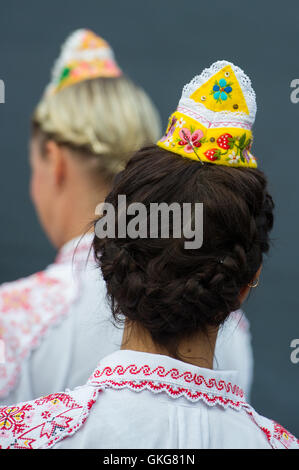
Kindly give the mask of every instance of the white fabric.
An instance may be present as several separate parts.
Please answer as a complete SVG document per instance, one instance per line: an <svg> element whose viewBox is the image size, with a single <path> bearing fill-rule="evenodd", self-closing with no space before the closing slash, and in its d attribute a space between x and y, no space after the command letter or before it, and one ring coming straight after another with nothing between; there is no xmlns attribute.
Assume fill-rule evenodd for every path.
<svg viewBox="0 0 299 470"><path fill-rule="evenodd" d="M0 409L0 448L65 448L96 449L131 448L152 449L165 448L169 449L226 448L299 448L298 440L278 424L257 414L253 408L244 401L244 395L237 383L237 373L232 371L216 371L193 366L166 356L122 350L102 359L86 385L71 392L52 395L34 401Z"/></svg>
<svg viewBox="0 0 299 470"><path fill-rule="evenodd" d="M62 248L55 263L41 273L22 280L6 284L0 287L0 335L6 342L6 364L0 364L0 404L5 405L29 400L68 388L72 389L80 384L85 383L101 358L119 349L123 331L112 324L110 311L106 298L106 287L99 270L94 264L92 254L86 267L86 261L89 253L92 235L87 235L82 241L75 239ZM248 397L252 379L252 355L248 323L241 312L234 312L220 330L216 345L214 367L218 369L235 369L240 371L240 383Z"/></svg>
<svg viewBox="0 0 299 470"><path fill-rule="evenodd" d="M224 324L220 327L217 338L214 356L214 362L213 367L217 370L236 370L239 374L239 382L245 393L247 402L250 403L250 396L253 378L254 364L253 353L252 349L250 327L249 322L242 310L235 311L237 312L232 312Z"/></svg>

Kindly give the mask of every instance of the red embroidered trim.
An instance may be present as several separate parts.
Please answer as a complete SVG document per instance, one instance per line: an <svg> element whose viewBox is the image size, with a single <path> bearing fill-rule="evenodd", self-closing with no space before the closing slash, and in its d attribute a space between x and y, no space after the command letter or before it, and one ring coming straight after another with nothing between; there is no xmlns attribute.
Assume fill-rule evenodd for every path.
<svg viewBox="0 0 299 470"><path fill-rule="evenodd" d="M95 390L92 398L84 408L80 418L74 425L67 430L62 435L58 435L53 439L45 443L42 447L43 448L49 448L53 447L56 442L64 439L74 434L86 421L89 415L91 409L95 402L96 402L98 394L101 390Z"/></svg>
<svg viewBox="0 0 299 470"><path fill-rule="evenodd" d="M31 402L15 406L0 408L0 448L16 448L20 449L49 448L65 438L74 434L86 421L93 405L97 401L98 394L101 390L99 386L95 388L87 388L87 395L79 401L74 397L75 393L71 394L60 393L43 397ZM127 387L138 392L146 388L156 393L165 391L175 398L184 395L193 400L203 399L209 405L221 404L223 406L231 406L244 409L266 436L269 444L276 449L278 441L287 448L299 447L299 441L284 428L277 423L260 416L248 405L242 402L238 402L200 392L194 392L188 388L180 387L176 388L168 384L156 384L151 381L144 380L137 383L133 381L116 382L108 379L102 386L108 385L117 389Z"/></svg>
<svg viewBox="0 0 299 470"><path fill-rule="evenodd" d="M134 391L140 392L146 389L156 393L166 392L171 398L178 398L183 396L194 402L201 400L204 400L206 404L211 405L219 404L225 407L231 406L236 409L239 409L243 403L242 401L233 401L233 400L212 394L210 395L206 393L198 391L194 391L190 389L179 386L175 387L169 384L161 383L157 384L152 381L143 380L139 382L131 381L123 381L119 382L112 380L107 380L99 383L99 386L106 386L116 389L128 388Z"/></svg>
<svg viewBox="0 0 299 470"><path fill-rule="evenodd" d="M261 426L260 428L264 433L266 436L269 443L271 443L271 434L270 430L266 428Z"/></svg>
<svg viewBox="0 0 299 470"><path fill-rule="evenodd" d="M288 448L295 444L299 445L299 439L298 439L282 426L276 422L274 420L274 438L280 441L284 446L284 447Z"/></svg>
<svg viewBox="0 0 299 470"><path fill-rule="evenodd" d="M248 414L254 422L263 432L272 448L277 448L277 441L281 443L285 448L299 448L299 440L288 431L280 425L274 421L263 417L257 414L251 406L247 404L243 404L242 407Z"/></svg>
<svg viewBox="0 0 299 470"><path fill-rule="evenodd" d="M134 376L134 380L138 379L138 375L142 374L149 377L155 374L160 378L167 378L168 376L176 380L183 379L188 384L194 384L197 386L203 385L211 390L215 389L218 391L224 391L229 392L237 396L244 397L244 393L242 389L236 385L234 385L230 382L226 383L223 379L218 381L214 378L207 380L201 375L194 374L188 371L180 373L178 369L173 368L167 371L163 366L159 366L152 370L149 365L144 365L138 368L136 364L131 364L130 366L124 367L120 365L115 366L113 370L109 365L102 370L96 370L91 379L95 378L98 379L104 376L108 377L114 374L121 376L127 373Z"/></svg>

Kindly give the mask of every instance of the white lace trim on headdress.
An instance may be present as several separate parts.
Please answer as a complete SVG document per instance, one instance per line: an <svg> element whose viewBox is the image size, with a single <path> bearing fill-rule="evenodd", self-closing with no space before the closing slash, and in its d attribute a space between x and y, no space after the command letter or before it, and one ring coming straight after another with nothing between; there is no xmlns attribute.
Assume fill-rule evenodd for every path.
<svg viewBox="0 0 299 470"><path fill-rule="evenodd" d="M251 129L254 122L257 108L256 103L256 96L251 84L249 77L237 66L227 61L216 61L211 67L204 69L202 73L194 77L189 83L184 86L181 98L178 107L179 111L200 122L207 127L211 128L224 127L234 127L247 129ZM196 91L196 90L210 79L214 75L227 65L230 65L234 72L244 95L249 112L249 115L242 112L235 112L225 111L215 112L206 108L202 103L197 103L189 97Z"/></svg>

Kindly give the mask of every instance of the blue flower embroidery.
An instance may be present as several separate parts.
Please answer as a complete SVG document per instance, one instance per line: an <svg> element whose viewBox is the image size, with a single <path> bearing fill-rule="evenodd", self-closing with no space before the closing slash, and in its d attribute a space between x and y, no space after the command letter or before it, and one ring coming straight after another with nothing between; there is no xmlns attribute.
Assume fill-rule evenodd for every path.
<svg viewBox="0 0 299 470"><path fill-rule="evenodd" d="M223 78L218 81L216 81L213 87L211 94L213 94L214 99L218 102L226 101L228 96L230 97L230 93L232 92L232 88L228 82Z"/></svg>

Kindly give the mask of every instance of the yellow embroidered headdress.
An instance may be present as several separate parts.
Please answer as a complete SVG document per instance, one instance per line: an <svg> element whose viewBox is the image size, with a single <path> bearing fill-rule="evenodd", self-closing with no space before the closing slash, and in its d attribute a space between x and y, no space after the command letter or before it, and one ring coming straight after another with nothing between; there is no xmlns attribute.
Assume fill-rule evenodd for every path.
<svg viewBox="0 0 299 470"><path fill-rule="evenodd" d="M64 88L85 80L100 77L118 77L122 75L122 71L118 66L115 60L113 51L106 41L89 30L83 29L79 29L72 33L63 45L59 57L55 63L52 73L52 79L47 91L53 93L58 92Z"/></svg>
<svg viewBox="0 0 299 470"><path fill-rule="evenodd" d="M183 88L183 92L176 111L170 116L167 130L164 136L159 141L157 145L165 149L185 157L200 161L230 166L236 166L257 168L256 158L250 152L253 138L251 129L254 123L256 112L256 104L255 93L251 85L251 81L240 68L227 61L216 61L210 68L206 69Z"/></svg>

